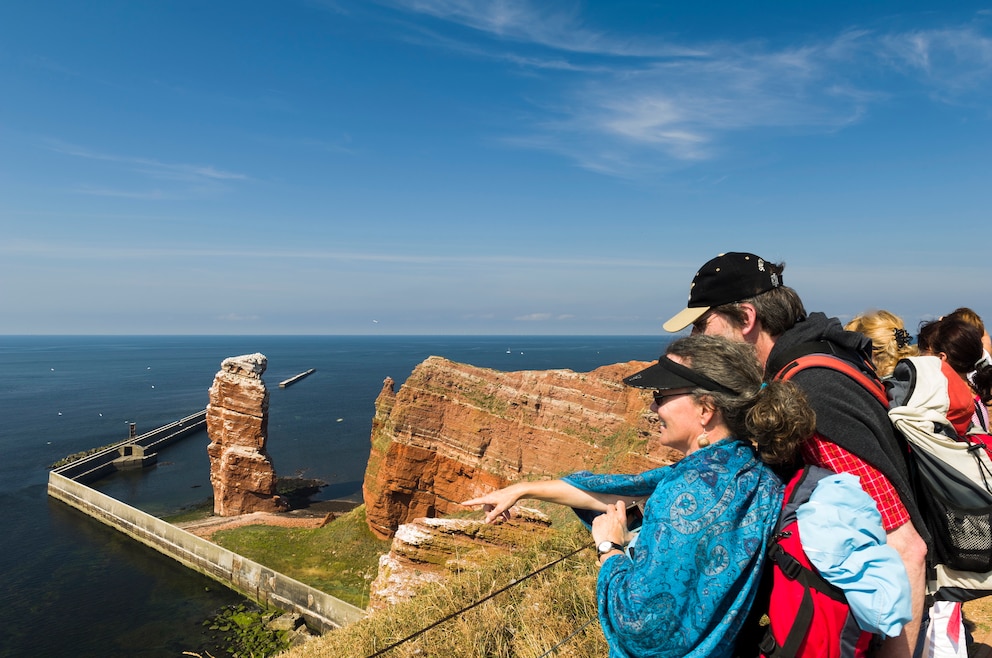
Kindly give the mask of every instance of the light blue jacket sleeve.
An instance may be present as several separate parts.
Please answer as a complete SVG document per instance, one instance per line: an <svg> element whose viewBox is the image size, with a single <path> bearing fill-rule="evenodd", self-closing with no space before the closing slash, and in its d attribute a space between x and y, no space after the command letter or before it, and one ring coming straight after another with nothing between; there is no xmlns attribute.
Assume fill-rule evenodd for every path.
<svg viewBox="0 0 992 658"><path fill-rule="evenodd" d="M875 501L861 489L858 478L844 472L819 481L808 502L797 509L797 518L803 546L809 560L826 580L844 591L853 614L862 630L894 637L912 617L910 583L899 553L886 544L886 537Z"/></svg>

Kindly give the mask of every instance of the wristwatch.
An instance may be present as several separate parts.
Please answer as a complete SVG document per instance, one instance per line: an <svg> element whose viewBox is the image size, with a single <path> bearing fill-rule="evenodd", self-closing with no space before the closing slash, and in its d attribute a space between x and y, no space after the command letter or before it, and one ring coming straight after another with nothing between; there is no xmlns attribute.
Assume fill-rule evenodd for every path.
<svg viewBox="0 0 992 658"><path fill-rule="evenodd" d="M601 556L614 550L624 551L624 546L611 541L604 541L597 544L597 549L599 556Z"/></svg>

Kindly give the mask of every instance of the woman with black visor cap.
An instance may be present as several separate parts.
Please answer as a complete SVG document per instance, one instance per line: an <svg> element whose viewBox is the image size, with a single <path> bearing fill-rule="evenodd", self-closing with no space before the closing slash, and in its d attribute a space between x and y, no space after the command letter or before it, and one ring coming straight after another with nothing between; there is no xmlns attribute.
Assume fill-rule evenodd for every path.
<svg viewBox="0 0 992 658"><path fill-rule="evenodd" d="M468 501L463 505L483 505L488 523L507 516L518 499L539 499L599 513L590 525L601 568L597 588L599 618L613 657L668 656L733 656L735 641L755 599L766 548L781 507L783 484L771 465L794 466L798 444L814 431L815 418L799 388L789 382L762 383L762 372L751 345L712 336L693 336L674 341L656 364L623 380L627 385L655 390L652 408L660 420L657 442L685 453L678 463L635 475L599 475L581 471L558 480L520 482ZM627 527L627 507L636 500L645 500L643 524L632 547Z"/></svg>

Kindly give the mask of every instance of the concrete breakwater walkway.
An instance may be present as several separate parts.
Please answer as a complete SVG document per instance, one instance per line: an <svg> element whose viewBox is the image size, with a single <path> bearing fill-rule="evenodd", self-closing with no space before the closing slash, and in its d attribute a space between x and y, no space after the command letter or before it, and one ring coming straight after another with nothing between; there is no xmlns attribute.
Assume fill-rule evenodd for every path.
<svg viewBox="0 0 992 658"><path fill-rule="evenodd" d="M120 458L140 452L145 455L150 455L187 436L205 430L206 424L206 409L140 435L133 436L55 469L53 471L78 482L91 482L119 469Z"/></svg>
<svg viewBox="0 0 992 658"><path fill-rule="evenodd" d="M290 378L280 382L278 385L281 388L285 388L291 385L316 372L316 368L311 368L306 371L300 373Z"/></svg>
<svg viewBox="0 0 992 658"><path fill-rule="evenodd" d="M350 624L365 616L364 610L257 563L178 527L93 489L85 484L117 468L112 463L122 447L143 437L141 446L155 449L202 429L205 422L205 410L140 437L135 437L51 471L49 475L48 494L192 569L213 579L261 605L300 614L312 630L323 632Z"/></svg>

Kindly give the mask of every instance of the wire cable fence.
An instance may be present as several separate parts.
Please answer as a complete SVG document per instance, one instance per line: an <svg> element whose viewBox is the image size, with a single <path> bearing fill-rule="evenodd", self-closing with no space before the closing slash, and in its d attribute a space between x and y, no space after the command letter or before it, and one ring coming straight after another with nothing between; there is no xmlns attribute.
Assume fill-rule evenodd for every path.
<svg viewBox="0 0 992 658"><path fill-rule="evenodd" d="M582 546L566 554L519 578L513 580L506 585L478 600L453 612L391 644L367 656L367 658L377 658L398 647L449 621L458 617L537 575L559 564L583 551L593 547L591 543ZM544 658L556 652L561 647L587 628L597 617L592 617L540 657Z"/></svg>
<svg viewBox="0 0 992 658"><path fill-rule="evenodd" d="M594 616L588 620L583 624L539 657L540 658L546 658L556 653L559 649L581 633L594 621L598 618Z"/></svg>

